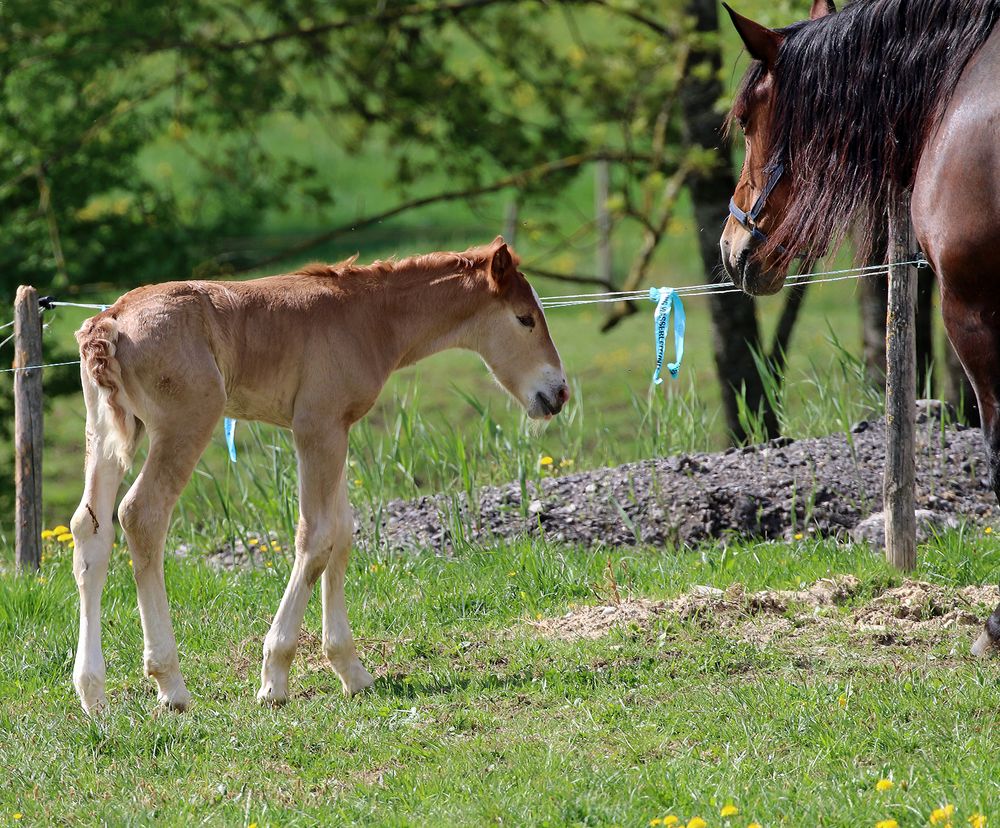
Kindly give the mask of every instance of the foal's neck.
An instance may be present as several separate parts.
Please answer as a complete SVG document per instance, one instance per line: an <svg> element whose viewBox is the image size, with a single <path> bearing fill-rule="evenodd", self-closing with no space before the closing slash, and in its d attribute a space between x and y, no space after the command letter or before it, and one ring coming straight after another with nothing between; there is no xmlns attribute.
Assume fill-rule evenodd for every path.
<svg viewBox="0 0 1000 828"><path fill-rule="evenodd" d="M475 326L471 322L486 299L485 286L480 283L477 277L461 270L441 273L395 274L389 278L385 295L385 311L386 343L394 352L391 362L394 369L407 366L433 354L451 348L476 348Z"/></svg>

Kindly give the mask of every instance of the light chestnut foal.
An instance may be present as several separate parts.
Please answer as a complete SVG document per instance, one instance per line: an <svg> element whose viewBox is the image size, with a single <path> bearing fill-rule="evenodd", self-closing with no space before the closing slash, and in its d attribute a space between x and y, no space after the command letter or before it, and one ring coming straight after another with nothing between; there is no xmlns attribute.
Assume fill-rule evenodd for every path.
<svg viewBox="0 0 1000 828"><path fill-rule="evenodd" d="M569 397L565 376L537 298L501 237L487 247L356 266L353 259L337 265L312 265L297 273L242 282L176 282L137 288L85 323L77 335L82 359L82 381L87 411L87 457L84 495L73 519L74 571L80 594L80 634L73 681L86 712L106 706L100 603L114 537L113 514L117 493L144 429L149 435L149 456L117 510L131 554L144 637L144 670L157 683L160 701L171 708L185 709L192 700L181 675L164 582L164 544L173 508L222 415L292 428L298 461L300 513L294 563L285 593L264 642L259 700L277 705L287 700L289 671L306 605L316 581L322 576L323 650L349 695L366 689L374 680L358 659L345 608L344 583L353 526L344 474L350 427L370 409L392 371L449 347L477 351L500 382L535 419L556 415Z"/></svg>

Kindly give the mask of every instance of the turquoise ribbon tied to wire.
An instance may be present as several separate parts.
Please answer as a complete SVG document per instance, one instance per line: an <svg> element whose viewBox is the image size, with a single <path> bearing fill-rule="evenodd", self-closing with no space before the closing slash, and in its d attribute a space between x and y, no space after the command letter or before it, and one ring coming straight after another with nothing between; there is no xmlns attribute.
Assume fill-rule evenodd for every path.
<svg viewBox="0 0 1000 828"><path fill-rule="evenodd" d="M236 420L228 417L224 419L224 430L225 438L228 449L231 462L237 463L237 454L235 442L235 434Z"/></svg>
<svg viewBox="0 0 1000 828"><path fill-rule="evenodd" d="M656 348L656 366L653 376L653 383L657 385L662 383L661 373L665 356L666 339L672 311L674 316L674 340L676 361L666 366L672 378L677 379L683 356L686 319L683 303L679 294L672 288L650 288L649 296L650 300L657 303L654 315L654 332Z"/></svg>

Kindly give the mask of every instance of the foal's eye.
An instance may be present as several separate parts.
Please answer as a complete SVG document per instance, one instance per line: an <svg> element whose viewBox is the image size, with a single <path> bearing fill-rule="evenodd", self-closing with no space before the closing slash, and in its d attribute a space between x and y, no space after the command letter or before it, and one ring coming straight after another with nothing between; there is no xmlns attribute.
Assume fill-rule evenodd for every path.
<svg viewBox="0 0 1000 828"><path fill-rule="evenodd" d="M524 326L531 329L535 326L535 321L532 315L517 316L518 321Z"/></svg>

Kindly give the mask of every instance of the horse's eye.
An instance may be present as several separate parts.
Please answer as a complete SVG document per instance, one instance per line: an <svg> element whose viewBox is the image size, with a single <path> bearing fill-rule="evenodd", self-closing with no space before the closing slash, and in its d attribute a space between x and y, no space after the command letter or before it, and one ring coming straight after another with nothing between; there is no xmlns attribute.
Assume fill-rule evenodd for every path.
<svg viewBox="0 0 1000 828"><path fill-rule="evenodd" d="M525 315L523 316L518 316L517 318L520 323L524 326L530 329L535 326L535 321L533 315Z"/></svg>

